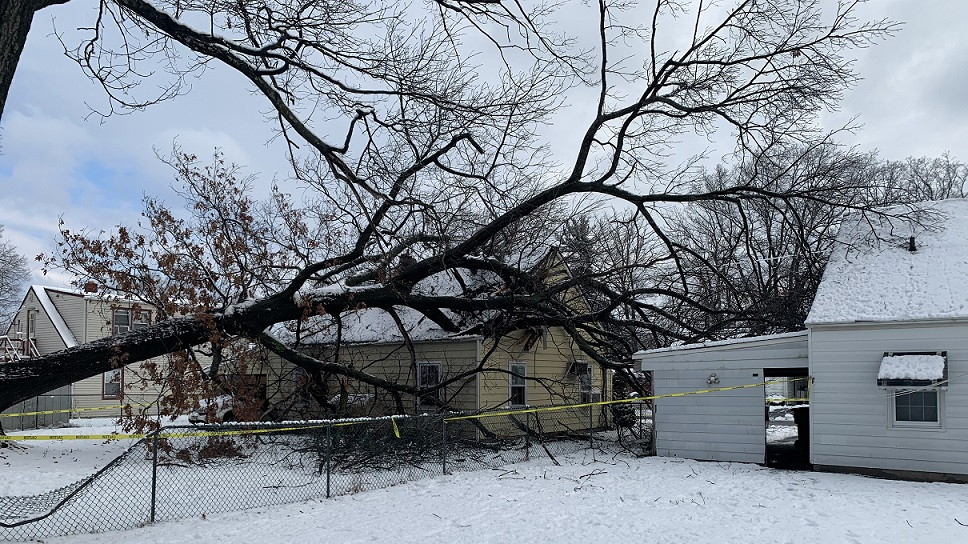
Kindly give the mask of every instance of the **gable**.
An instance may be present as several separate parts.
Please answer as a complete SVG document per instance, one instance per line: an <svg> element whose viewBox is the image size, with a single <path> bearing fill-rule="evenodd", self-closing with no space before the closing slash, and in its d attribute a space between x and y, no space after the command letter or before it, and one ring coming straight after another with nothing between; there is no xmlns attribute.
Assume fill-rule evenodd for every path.
<svg viewBox="0 0 968 544"><path fill-rule="evenodd" d="M34 328L29 334L36 344L41 353L46 353L76 346L78 343L75 336L52 301L46 287L34 285L29 288L8 331L8 334L27 333L29 328L30 314L34 314L32 323Z"/></svg>

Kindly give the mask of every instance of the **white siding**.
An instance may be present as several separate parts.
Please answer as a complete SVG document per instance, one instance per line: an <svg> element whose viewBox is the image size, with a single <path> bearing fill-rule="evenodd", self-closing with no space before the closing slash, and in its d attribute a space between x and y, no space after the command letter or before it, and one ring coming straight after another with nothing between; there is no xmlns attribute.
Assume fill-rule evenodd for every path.
<svg viewBox="0 0 968 544"><path fill-rule="evenodd" d="M888 470L968 474L968 323L942 323L858 325L814 327L810 334L811 372L813 378L811 412L811 462L818 465L870 468ZM889 390L876 385L877 372L884 352L931 351L947 351L949 386L941 396L942 429L891 428Z"/></svg>
<svg viewBox="0 0 968 544"><path fill-rule="evenodd" d="M659 456L682 457L705 460L765 463L765 407L763 386L678 397L660 398L655 401L656 452ZM717 346L637 354L639 369L653 372L654 394L658 396L684 392L751 384L764 381L763 368L790 368L807 367L807 339L805 335ZM713 372L717 375L720 383L711 385L706 382Z"/></svg>

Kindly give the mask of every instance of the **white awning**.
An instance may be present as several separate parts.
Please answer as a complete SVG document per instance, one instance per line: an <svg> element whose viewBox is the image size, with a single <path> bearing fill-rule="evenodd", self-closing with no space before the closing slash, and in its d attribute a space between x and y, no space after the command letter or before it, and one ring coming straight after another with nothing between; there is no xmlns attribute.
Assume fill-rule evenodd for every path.
<svg viewBox="0 0 968 544"><path fill-rule="evenodd" d="M946 367L946 356L937 354L888 354L883 357L877 377L879 384L885 385L881 382L901 381L932 382L940 381L944 379Z"/></svg>

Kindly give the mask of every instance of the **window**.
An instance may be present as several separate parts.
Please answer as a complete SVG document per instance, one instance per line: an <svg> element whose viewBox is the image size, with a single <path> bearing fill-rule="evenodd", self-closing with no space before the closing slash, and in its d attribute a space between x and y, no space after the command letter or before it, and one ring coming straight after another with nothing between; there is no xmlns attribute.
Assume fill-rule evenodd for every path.
<svg viewBox="0 0 968 544"><path fill-rule="evenodd" d="M114 369L102 374L102 399L107 400L121 400L123 393L123 366L122 368Z"/></svg>
<svg viewBox="0 0 968 544"><path fill-rule="evenodd" d="M941 427L940 401L942 393L936 389L913 390L909 389L891 390L893 409L893 426L903 427L907 426L918 427Z"/></svg>
<svg viewBox="0 0 968 544"><path fill-rule="evenodd" d="M422 389L438 386L442 381L442 365L438 362L429 362L423 361L418 363L417 369L418 375L418 387ZM424 394L419 397L419 403L422 405L435 405L440 399L440 390L438 389Z"/></svg>
<svg viewBox="0 0 968 544"><path fill-rule="evenodd" d="M578 376L579 385L580 401L582 403L597 402L601 400L600 395L595 395L593 388L593 378L591 365L584 363L582 371Z"/></svg>
<svg viewBox="0 0 968 544"><path fill-rule="evenodd" d="M527 365L523 362L511 362L509 366L510 375L509 376L509 384L510 402L511 406L527 406L526 378L527 374Z"/></svg>
<svg viewBox="0 0 968 544"><path fill-rule="evenodd" d="M116 335L146 328L149 324L150 320L150 311L131 308L118 308L113 310L112 319L112 334Z"/></svg>

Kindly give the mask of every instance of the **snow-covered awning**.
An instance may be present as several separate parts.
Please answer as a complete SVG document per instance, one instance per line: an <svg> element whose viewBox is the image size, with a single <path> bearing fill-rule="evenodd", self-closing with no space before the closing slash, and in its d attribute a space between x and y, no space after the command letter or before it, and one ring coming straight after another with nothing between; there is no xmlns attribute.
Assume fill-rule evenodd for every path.
<svg viewBox="0 0 968 544"><path fill-rule="evenodd" d="M936 385L947 379L947 361L946 352L935 352L933 353L885 353L880 366L877 378L878 386L927 386Z"/></svg>

